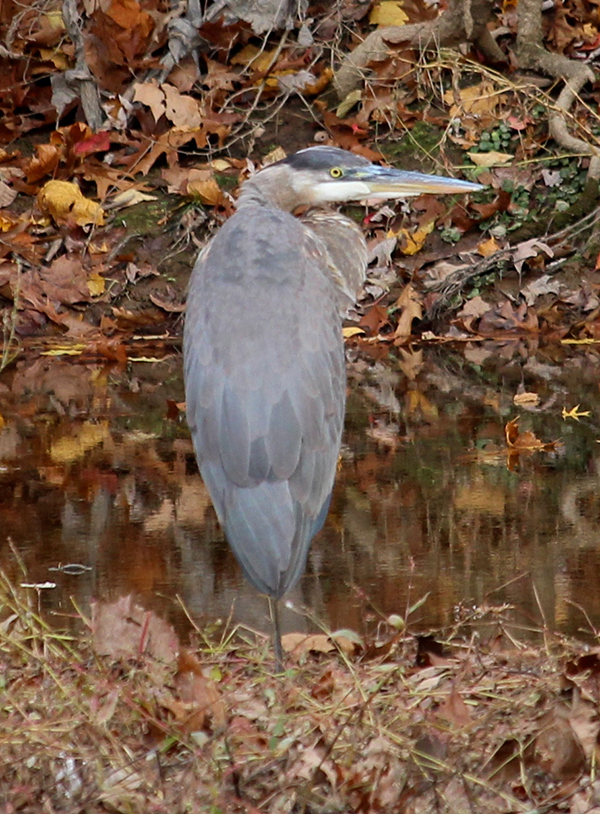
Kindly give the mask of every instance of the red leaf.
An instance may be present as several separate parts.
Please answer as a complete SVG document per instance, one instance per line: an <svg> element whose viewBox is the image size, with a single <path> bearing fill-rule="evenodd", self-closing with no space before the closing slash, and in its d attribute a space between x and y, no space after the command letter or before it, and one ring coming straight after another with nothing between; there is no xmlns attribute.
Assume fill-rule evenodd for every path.
<svg viewBox="0 0 600 814"><path fill-rule="evenodd" d="M110 137L108 131L100 131L89 138L76 144L74 148L74 152L79 155L88 155L97 152L104 152L110 150Z"/></svg>

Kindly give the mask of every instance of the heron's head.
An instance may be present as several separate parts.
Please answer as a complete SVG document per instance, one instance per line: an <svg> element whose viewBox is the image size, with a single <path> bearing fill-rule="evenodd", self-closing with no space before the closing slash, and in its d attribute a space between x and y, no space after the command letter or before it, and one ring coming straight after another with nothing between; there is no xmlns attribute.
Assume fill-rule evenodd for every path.
<svg viewBox="0 0 600 814"><path fill-rule="evenodd" d="M423 193L444 194L472 192L484 189L481 185L462 180L388 168L373 164L363 157L338 148L327 146L316 146L299 151L280 161L268 166L255 175L249 183L282 208L291 210L300 205L318 205L322 203L380 199L385 200L417 195Z"/></svg>

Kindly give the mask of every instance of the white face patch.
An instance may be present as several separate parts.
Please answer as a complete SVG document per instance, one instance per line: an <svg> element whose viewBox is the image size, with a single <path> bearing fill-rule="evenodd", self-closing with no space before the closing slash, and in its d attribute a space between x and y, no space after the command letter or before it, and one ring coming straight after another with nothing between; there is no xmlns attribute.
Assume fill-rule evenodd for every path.
<svg viewBox="0 0 600 814"><path fill-rule="evenodd" d="M371 196L369 184L360 181L332 180L319 183L304 191L306 202L312 204L316 204L324 202L332 202L355 201L364 199Z"/></svg>

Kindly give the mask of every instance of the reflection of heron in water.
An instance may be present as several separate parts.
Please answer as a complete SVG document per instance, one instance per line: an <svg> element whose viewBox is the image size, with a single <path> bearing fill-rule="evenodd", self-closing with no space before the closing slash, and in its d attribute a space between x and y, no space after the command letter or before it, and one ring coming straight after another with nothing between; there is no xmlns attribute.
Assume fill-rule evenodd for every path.
<svg viewBox="0 0 600 814"><path fill-rule="evenodd" d="M304 570L310 543L325 521L331 496L343 428L346 385L341 320L365 278L367 254L364 236L355 223L335 211L311 209L299 219L291 214L296 207L375 198L384 199L424 193L455 193L479 190L480 185L458 180L384 168L351 153L332 147L311 147L267 167L244 183L235 213L200 254L191 276L184 337L185 379L188 417L200 471L228 540L249 582L275 601L295 585ZM277 603L271 600L278 665L282 655Z"/></svg>

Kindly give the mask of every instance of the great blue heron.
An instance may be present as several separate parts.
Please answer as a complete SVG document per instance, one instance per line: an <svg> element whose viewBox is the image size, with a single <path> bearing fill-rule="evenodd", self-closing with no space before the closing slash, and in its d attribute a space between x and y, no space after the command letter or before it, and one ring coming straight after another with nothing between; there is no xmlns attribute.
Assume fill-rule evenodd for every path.
<svg viewBox="0 0 600 814"><path fill-rule="evenodd" d="M291 214L300 205L316 207L335 202L394 198L423 193L459 193L480 190L480 185L464 181L384 168L352 153L332 147L320 146L307 148L261 170L243 184L235 213L201 252L191 275L184 334L185 385L188 417L199 468L227 538L248 580L271 600L277 665L281 667L282 653L277 600L296 584L303 572L311 542L324 523L332 493L343 428L346 388L345 365L341 325L343 315L366 277L367 253L364 235L354 222L334 211L310 209L298 219Z"/></svg>

